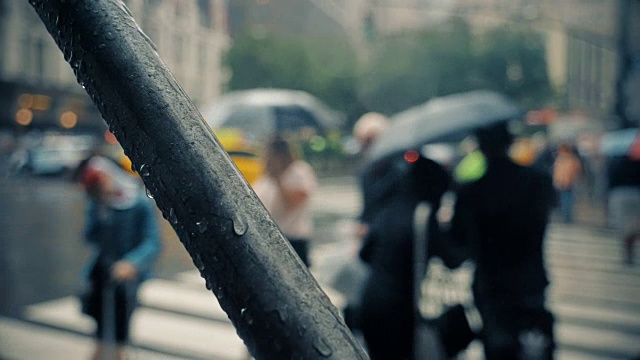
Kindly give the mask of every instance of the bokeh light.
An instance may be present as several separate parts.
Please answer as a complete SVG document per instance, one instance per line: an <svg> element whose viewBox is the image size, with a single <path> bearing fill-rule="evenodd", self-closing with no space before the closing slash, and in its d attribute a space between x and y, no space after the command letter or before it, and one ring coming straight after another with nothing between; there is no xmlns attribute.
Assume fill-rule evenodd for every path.
<svg viewBox="0 0 640 360"><path fill-rule="evenodd" d="M21 109L16 112L16 121L19 125L26 126L30 124L32 122L33 118L33 114L31 110L27 109Z"/></svg>
<svg viewBox="0 0 640 360"><path fill-rule="evenodd" d="M77 125L78 119L77 115L72 111L67 111L62 113L59 120L62 127L69 129L74 127Z"/></svg>

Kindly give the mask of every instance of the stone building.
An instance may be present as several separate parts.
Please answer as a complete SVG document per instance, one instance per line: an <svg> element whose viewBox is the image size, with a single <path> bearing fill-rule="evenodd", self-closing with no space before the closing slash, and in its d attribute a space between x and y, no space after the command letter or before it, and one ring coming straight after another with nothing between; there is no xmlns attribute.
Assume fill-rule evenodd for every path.
<svg viewBox="0 0 640 360"><path fill-rule="evenodd" d="M23 0L0 0L0 82L0 127L12 129L20 132L32 128L87 131L101 131L105 128L104 121L84 91L77 83L70 66L64 60L61 52L28 2ZM226 77L222 64L222 57L229 45L226 21L226 6L224 0L195 0L189 1L167 0L126 0L126 4L141 27L156 45L160 55L187 93L196 104L207 103L221 94Z"/></svg>

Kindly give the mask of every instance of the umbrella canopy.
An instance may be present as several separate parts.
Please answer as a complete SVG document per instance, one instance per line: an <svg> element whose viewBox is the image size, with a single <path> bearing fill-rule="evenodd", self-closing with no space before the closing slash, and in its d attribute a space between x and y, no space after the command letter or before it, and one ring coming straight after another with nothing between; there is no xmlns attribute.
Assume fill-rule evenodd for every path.
<svg viewBox="0 0 640 360"><path fill-rule="evenodd" d="M618 130L606 133L602 138L601 143L601 153L610 157L628 155L632 145L639 135L640 137L638 128L629 128L627 129Z"/></svg>
<svg viewBox="0 0 640 360"><path fill-rule="evenodd" d="M211 129L228 128L237 128L256 138L263 139L277 132L296 131L305 128L312 128L322 134L329 129L339 127L343 119L339 113L332 110L311 94L301 91L282 89L254 89L227 93L219 100L205 108L203 115Z"/></svg>
<svg viewBox="0 0 640 360"><path fill-rule="evenodd" d="M404 111L392 117L392 123L378 140L373 147L370 160L375 161L392 154L412 149L417 149L428 143L457 141L463 138L476 128L498 122L512 120L521 116L523 112L517 105L503 95L492 91L481 90L451 95L433 99L423 104Z"/></svg>

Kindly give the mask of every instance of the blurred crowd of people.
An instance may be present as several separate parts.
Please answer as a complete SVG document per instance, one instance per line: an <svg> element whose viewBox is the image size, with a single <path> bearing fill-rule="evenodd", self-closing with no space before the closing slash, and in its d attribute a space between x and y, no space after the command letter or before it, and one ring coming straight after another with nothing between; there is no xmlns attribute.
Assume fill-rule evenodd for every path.
<svg viewBox="0 0 640 360"><path fill-rule="evenodd" d="M620 154L607 154L605 171L594 175L593 154L581 154L574 143L566 139L555 144L524 138L515 139L506 122L476 128L471 145L463 141L463 154L456 159L452 155L445 161L430 160L418 149L367 166L359 171L363 206L357 233L361 238L360 260L367 264L368 272L359 301L350 301L345 310L346 323L355 331L361 332L371 359L451 358L465 349L474 338L481 339L486 359L526 358L531 359L552 359L555 351L554 316L546 307L545 291L549 283L545 266L543 247L547 225L556 210L564 223L575 222L576 192L581 180L601 176L606 177L607 211L610 224L619 233L624 245L624 262L633 262L633 247L640 233L640 135ZM448 268L455 269L468 259L475 264L472 310L479 314L481 326L470 323L469 305L451 307L437 318L425 322L419 308L419 284L425 274L414 271L421 261L427 262L434 257L440 258ZM390 123L382 115L368 113L354 125L354 137L361 143L365 160L367 151ZM424 221L426 237L421 240L414 216L419 203L426 203L431 210ZM456 198L452 216L441 218L442 200L446 193L454 193ZM421 248L415 246L418 241L426 241ZM425 252L416 257L416 248Z"/></svg>

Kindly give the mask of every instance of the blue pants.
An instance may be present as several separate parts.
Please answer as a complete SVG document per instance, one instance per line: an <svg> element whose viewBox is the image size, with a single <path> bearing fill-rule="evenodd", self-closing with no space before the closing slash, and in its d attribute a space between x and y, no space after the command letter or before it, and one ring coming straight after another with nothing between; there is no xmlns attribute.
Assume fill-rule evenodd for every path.
<svg viewBox="0 0 640 360"><path fill-rule="evenodd" d="M574 203L574 195L572 189L565 190L560 190L559 192L560 208L564 223L572 223L574 219L573 209Z"/></svg>

